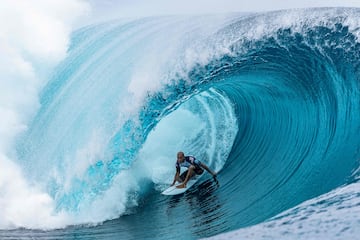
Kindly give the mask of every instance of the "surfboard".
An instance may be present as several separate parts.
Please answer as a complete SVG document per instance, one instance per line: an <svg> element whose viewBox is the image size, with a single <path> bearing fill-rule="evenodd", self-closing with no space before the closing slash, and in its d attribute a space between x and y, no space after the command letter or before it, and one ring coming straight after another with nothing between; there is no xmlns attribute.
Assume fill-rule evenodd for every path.
<svg viewBox="0 0 360 240"><path fill-rule="evenodd" d="M172 186L171 186L162 192L161 194L166 195L176 195L181 194L185 192L191 188L200 178L204 173L200 175L197 175L193 177L187 182L186 187L187 188L179 188L175 187L182 184L180 183L178 183Z"/></svg>

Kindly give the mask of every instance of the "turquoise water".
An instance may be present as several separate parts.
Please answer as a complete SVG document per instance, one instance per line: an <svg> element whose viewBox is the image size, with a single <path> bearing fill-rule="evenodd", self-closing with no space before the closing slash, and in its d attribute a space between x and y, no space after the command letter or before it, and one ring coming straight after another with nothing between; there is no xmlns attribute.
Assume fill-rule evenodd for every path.
<svg viewBox="0 0 360 240"><path fill-rule="evenodd" d="M17 138L15 151L19 164L29 182L37 184L54 202L53 217L63 219L60 225L47 222L36 228L21 222L12 230L1 230L1 238L22 237L77 239L98 238L119 239L192 239L206 237L241 228L260 224L282 212L337 188L343 188L357 181L360 155L360 107L358 22L360 12L356 9L310 9L304 10L255 14L233 14L225 16L182 17L161 17L147 18L130 22L116 21L86 27L74 32L67 58L57 67L41 93L41 106L26 132ZM171 183L174 173L175 155L180 150L195 156L219 172L219 186L208 175L187 193L176 197L163 196L159 193Z"/></svg>

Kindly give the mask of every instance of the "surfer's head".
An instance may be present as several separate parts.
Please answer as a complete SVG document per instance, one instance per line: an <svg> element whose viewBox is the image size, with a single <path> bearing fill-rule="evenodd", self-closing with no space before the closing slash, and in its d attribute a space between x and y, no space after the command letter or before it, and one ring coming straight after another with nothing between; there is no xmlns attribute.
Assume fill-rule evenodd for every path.
<svg viewBox="0 0 360 240"><path fill-rule="evenodd" d="M184 162L185 159L184 152L181 152L181 151L177 153L177 161L180 162Z"/></svg>

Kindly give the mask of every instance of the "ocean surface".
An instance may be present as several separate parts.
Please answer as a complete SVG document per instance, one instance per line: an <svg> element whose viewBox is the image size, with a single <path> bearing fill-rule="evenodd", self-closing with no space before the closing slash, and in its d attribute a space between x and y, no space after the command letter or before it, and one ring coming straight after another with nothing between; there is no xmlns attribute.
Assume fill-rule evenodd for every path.
<svg viewBox="0 0 360 240"><path fill-rule="evenodd" d="M201 238L222 239L356 239L360 233L360 10L348 8L327 8L280 11L264 13L248 13L196 16L172 16L152 17L134 20L116 20L84 27L73 32L67 57L54 68L40 71L48 72L48 80L41 90L39 107L23 131L19 132L6 155L10 163L21 169L26 188L18 194L2 197L0 203L0 239L197 239ZM176 153L180 150L195 157L219 173L217 184L208 173L184 195L166 196L159 194L172 183L175 172ZM9 168L8 181L13 179Z"/></svg>

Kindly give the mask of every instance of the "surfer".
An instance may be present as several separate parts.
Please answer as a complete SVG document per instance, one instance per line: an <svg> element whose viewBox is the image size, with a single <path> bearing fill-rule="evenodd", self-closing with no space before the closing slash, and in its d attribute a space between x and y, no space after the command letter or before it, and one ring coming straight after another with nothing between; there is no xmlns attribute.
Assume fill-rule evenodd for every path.
<svg viewBox="0 0 360 240"><path fill-rule="evenodd" d="M186 185L190 178L194 176L195 174L200 175L203 173L204 169L210 173L214 178L216 181L216 173L209 169L209 167L192 156L185 156L183 152L179 151L177 154L176 169L176 173L174 177L173 183L170 185L172 186L174 185L176 181L177 181L183 184L178 185L177 188L186 188ZM189 169L180 175L180 171L181 167L186 167Z"/></svg>

